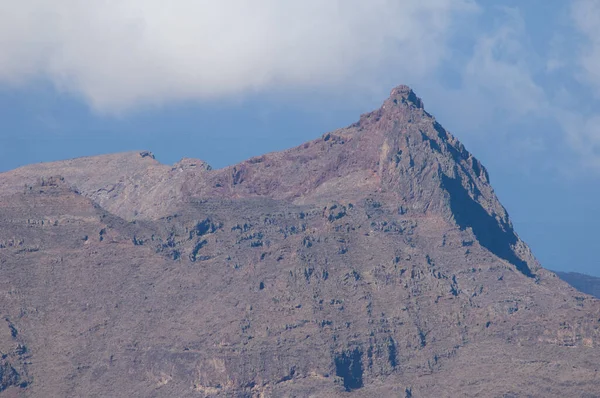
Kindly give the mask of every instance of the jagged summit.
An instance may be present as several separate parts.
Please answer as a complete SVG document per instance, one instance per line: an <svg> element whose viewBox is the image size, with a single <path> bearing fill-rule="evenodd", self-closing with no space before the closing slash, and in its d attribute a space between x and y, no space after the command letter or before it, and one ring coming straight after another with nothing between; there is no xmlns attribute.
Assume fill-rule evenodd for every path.
<svg viewBox="0 0 600 398"><path fill-rule="evenodd" d="M570 288L540 266L513 229L510 219L495 195L484 167L460 142L424 110L422 101L407 86L398 86L379 109L361 116L358 122L291 149L256 157L216 171L202 161L185 158L173 165L162 165L146 150L29 166L0 174L0 315L0 391L28 396L140 396L215 397L292 396L338 397L351 392L355 397L384 396L594 396L600 387L596 363L600 352L600 303Z"/></svg>
<svg viewBox="0 0 600 398"><path fill-rule="evenodd" d="M420 109L424 108L423 101L415 93L409 86L404 85L400 85L391 90L390 97L386 101L386 103L392 103L396 105L400 103L408 104Z"/></svg>
<svg viewBox="0 0 600 398"><path fill-rule="evenodd" d="M181 171L186 170L204 170L209 171L213 168L206 162L198 159L190 158L182 158L181 160L173 165L173 170L177 169Z"/></svg>
<svg viewBox="0 0 600 398"><path fill-rule="evenodd" d="M357 201L374 194L384 195L411 214L437 215L456 224L463 229L470 229L480 243L493 253L515 265L524 274L531 277L539 266L527 248L514 232L506 211L495 196L486 169L464 147L461 143L424 110L422 102L408 86L401 85L393 89L381 108L362 116L359 122L287 151L260 156L223 169L213 170L203 161L185 158L171 167L159 164L150 152L145 151L85 158L32 166L17 171L19 181L25 179L24 172L28 170L35 175L62 176L77 190L109 211L127 219L154 219L175 214L188 202L208 198L218 199L263 197L300 204L324 204L334 200Z"/></svg>

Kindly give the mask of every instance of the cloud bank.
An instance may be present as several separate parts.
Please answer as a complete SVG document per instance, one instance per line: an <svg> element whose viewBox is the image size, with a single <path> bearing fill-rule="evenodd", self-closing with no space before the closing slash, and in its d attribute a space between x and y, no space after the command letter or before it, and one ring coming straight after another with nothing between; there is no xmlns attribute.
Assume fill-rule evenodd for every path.
<svg viewBox="0 0 600 398"><path fill-rule="evenodd" d="M578 0L553 7L561 20L543 19L554 32L548 43L531 40L541 25L530 27L521 9L527 6L526 2L513 9L475 0L306 0L299 2L275 0L172 0L103 0L84 2L77 0L0 1L0 86L18 86L50 81L58 90L80 98L101 114L119 114L140 107L187 101L208 101L243 97L251 93L302 90L362 96L388 89L391 84L407 83L416 86L429 103L439 104L441 109L448 109L455 126L471 131L504 130L518 146L542 149L556 144L556 135L549 137L543 129L512 128L511 123L535 119L550 120L559 128L560 140L585 166L600 170L600 109L600 1Z"/></svg>
<svg viewBox="0 0 600 398"><path fill-rule="evenodd" d="M576 27L583 37L584 42L579 49L578 60L579 65L582 71L581 77L583 81L592 85L596 91L596 95L600 98L600 2L593 0L579 0L573 3L572 10L572 17Z"/></svg>
<svg viewBox="0 0 600 398"><path fill-rule="evenodd" d="M379 75L384 65L394 65L396 72L408 78L428 76L448 55L447 42L454 24L461 15L473 12L476 8L471 0L329 0L306 0L299 2L272 0L229 0L223 1L193 0L105 0L86 2L75 0L22 0L17 2L3 1L0 9L0 84L22 84L35 79L48 79L60 89L82 97L96 110L109 113L120 112L141 105L165 103L169 101L223 98L260 90L314 86L334 86L342 82L371 83L363 80Z"/></svg>

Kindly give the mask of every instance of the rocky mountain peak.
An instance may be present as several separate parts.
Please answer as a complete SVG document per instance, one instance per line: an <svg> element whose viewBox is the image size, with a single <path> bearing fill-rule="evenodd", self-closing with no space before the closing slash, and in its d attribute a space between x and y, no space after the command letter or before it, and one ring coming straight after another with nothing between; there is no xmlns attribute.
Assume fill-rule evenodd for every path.
<svg viewBox="0 0 600 398"><path fill-rule="evenodd" d="M174 164L172 170L199 170L197 171L204 170L209 171L213 169L208 163L204 161L199 159L187 158L184 157L178 162Z"/></svg>
<svg viewBox="0 0 600 398"><path fill-rule="evenodd" d="M14 396L107 396L248 397L311 396L326 398L351 395L357 397L386 396L596 396L599 389L597 359L600 354L600 302L573 290L540 266L513 229L507 213L496 197L482 164L423 108L423 103L408 86L398 86L380 108L362 116L358 122L291 149L257 157L214 171L203 161L184 158L173 166L161 165L150 152L142 151L34 165L0 174L0 392Z"/></svg>
<svg viewBox="0 0 600 398"><path fill-rule="evenodd" d="M410 105L415 107L419 109L423 109L424 107L423 101L421 100L409 86L404 85L400 85L392 89L389 97L386 101L386 103L392 103L396 105L401 103Z"/></svg>

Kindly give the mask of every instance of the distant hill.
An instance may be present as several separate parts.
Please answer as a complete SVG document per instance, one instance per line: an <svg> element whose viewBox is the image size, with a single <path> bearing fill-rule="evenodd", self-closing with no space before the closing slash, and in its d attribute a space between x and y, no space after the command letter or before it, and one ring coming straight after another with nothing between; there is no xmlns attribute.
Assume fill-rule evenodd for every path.
<svg viewBox="0 0 600 398"><path fill-rule="evenodd" d="M557 275L563 280L582 292L592 295L600 299L600 277L596 277L584 274L573 272L556 272Z"/></svg>

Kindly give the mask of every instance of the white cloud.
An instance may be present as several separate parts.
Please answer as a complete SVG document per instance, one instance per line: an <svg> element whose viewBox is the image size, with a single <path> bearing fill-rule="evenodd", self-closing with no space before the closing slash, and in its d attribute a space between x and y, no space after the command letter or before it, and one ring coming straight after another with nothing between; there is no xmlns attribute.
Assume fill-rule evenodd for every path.
<svg viewBox="0 0 600 398"><path fill-rule="evenodd" d="M463 134L470 132L484 140L489 138L483 131L496 130L495 135L515 134L510 128L498 129L498 126L506 127L513 123L517 124L529 117L541 117L547 114L550 106L544 87L535 81L536 65L539 61L534 49L529 41L524 19L518 9L503 8L495 7L493 20L488 22L487 29L477 31L467 52L465 57L454 65L460 83L448 89L439 84L439 78L433 79L429 84L430 97L442 99L439 112L454 125L461 128ZM531 130L529 137L518 137L520 152L525 149L524 141L535 143L535 151L539 150L543 138L536 137L537 132Z"/></svg>
<svg viewBox="0 0 600 398"><path fill-rule="evenodd" d="M466 86L473 91L478 91L482 99L487 98L495 103L489 108L500 108L508 112L512 117L522 117L528 114L535 113L542 111L547 107L546 95L543 89L535 82L532 68L534 62L531 51L527 44L527 36L523 17L517 9L507 9L498 10L503 17L502 22L496 29L488 33L483 33L476 42L472 57L465 67L463 78Z"/></svg>
<svg viewBox="0 0 600 398"><path fill-rule="evenodd" d="M596 95L600 97L600 2L593 0L576 0L572 6L572 16L575 26L584 37L585 41L581 48L578 61L583 73L583 80L593 86Z"/></svg>
<svg viewBox="0 0 600 398"><path fill-rule="evenodd" d="M595 98L590 97L581 102L579 109L556 109L557 117L566 134L567 142L578 154L582 163L586 168L600 171L600 113L597 100L600 96L600 2L593 0L576 0L571 7L571 17L575 28L581 36L580 45L577 49L575 61L579 69L575 72L581 84L577 89L578 97L585 97L585 92L591 92Z"/></svg>
<svg viewBox="0 0 600 398"><path fill-rule="evenodd" d="M549 51L547 56L545 68L547 73L556 73L570 66L571 61L569 55L570 43L563 34L555 33L549 43Z"/></svg>
<svg viewBox="0 0 600 398"><path fill-rule="evenodd" d="M560 58L565 52L566 43L572 43L572 38L556 34L550 39L547 53L530 42L530 32L519 9L495 8L493 21L486 30L479 32L473 43L472 50L466 60L456 68L460 75L461 85L447 90L436 85L433 91L442 92L442 111L454 125L474 134L474 138L490 145L504 146L505 158L520 157L539 162L539 155L552 156L559 154L570 162L573 170L600 170L600 114L592 101L585 101L586 83L574 86L561 82L561 77L575 74L574 63ZM600 3L582 0L572 10L578 10L580 19L575 18L578 28L590 34L586 53L582 53L580 65L585 72L583 76L590 84L597 84L600 89L600 21L595 22L600 15ZM555 86L548 85L550 75ZM561 164L555 161L554 168L559 169ZM555 129L547 128L554 123ZM438 85L435 80L430 84Z"/></svg>
<svg viewBox="0 0 600 398"><path fill-rule="evenodd" d="M566 134L566 140L570 147L575 150L578 155L580 164L586 169L600 171L600 115L593 115L585 116L576 112L556 109L556 117Z"/></svg>
<svg viewBox="0 0 600 398"><path fill-rule="evenodd" d="M247 92L282 87L332 86L354 80L360 83L359 76L375 79L383 66L393 65L397 73L408 79L426 76L448 55L446 45L456 15L468 13L477 8L471 0L329 0L306 0L299 2L272 0L230 0L226 1L190 0L104 0L85 2L74 0L7 0L0 3L0 83L21 84L39 78L48 79L62 90L82 96L94 109L105 112L120 112L139 105L191 99L209 99L242 95Z"/></svg>
<svg viewBox="0 0 600 398"><path fill-rule="evenodd" d="M548 137L544 131L512 127L531 117L550 118L562 127L563 142L588 166L600 167L600 132L596 127L598 110L578 108L579 92L559 87L554 90L543 84L545 78L571 74L576 62L581 71L581 89L592 88L600 96L600 1L578 0L572 4L572 21L585 40L575 61L565 61L564 53L572 46L572 38L557 30L546 54L529 40L530 31L519 9L501 8L487 5L488 15L472 0L306 0L299 2L275 0L172 0L102 0L87 2L76 0L0 0L0 85L18 85L47 79L60 90L81 97L98 112L121 113L136 107L180 101L237 98L252 92L319 88L342 97L372 95L380 101L381 92L391 84L406 83L414 85L426 102L463 134L470 129L488 140L483 131L505 132L506 142L513 141L520 150L543 151L558 136ZM483 24L466 24L482 16Z"/></svg>

